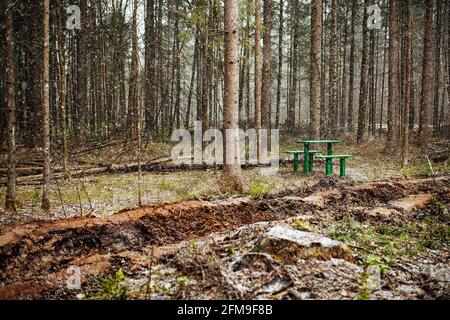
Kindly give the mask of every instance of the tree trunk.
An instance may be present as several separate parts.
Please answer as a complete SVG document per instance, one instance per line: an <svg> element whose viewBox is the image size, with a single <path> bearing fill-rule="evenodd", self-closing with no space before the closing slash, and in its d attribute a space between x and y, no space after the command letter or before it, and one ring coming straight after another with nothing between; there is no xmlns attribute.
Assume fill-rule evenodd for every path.
<svg viewBox="0 0 450 320"><path fill-rule="evenodd" d="M368 7L371 3L371 0L365 0L364 3L363 31L361 70L360 89L359 104L358 119L358 123L357 142L360 143L367 141L367 121L368 99L367 91L368 87L368 53L369 31L367 26L367 22L369 17L368 12ZM394 2L397 0L393 0Z"/></svg>
<svg viewBox="0 0 450 320"><path fill-rule="evenodd" d="M398 23L397 21L398 17L398 11L397 0L392 0L390 3L390 15L389 38L389 82L388 105L388 130L386 146L387 151L390 152L395 145L397 140L396 134L397 128L397 122L396 111L399 103L398 90L398 84L399 80L398 71L398 60L399 54L398 50L399 46Z"/></svg>
<svg viewBox="0 0 450 320"><path fill-rule="evenodd" d="M14 27L13 22L13 7L10 0L6 0L5 5L6 11L5 9L6 31L5 29L6 41L6 84L7 96L6 94L7 104L6 116L7 128L6 136L7 140L8 156L8 165L6 198L5 205L6 211L14 213L16 212L16 174L15 170L16 156L15 125L15 84L14 61L14 44L13 31Z"/></svg>
<svg viewBox="0 0 450 320"><path fill-rule="evenodd" d="M338 49L338 21L337 17L338 5L337 0L331 0L331 23L330 46L330 52L329 75L330 89L329 101L328 124L328 128L327 132L329 132L333 135L337 134L338 108Z"/></svg>
<svg viewBox="0 0 450 320"><path fill-rule="evenodd" d="M60 86L59 100L60 120L60 125L61 135L63 147L63 168L65 177L68 178L69 173L68 162L68 152L67 129L66 109L67 89L66 82L65 59L64 34L62 18L62 12L63 8L59 0L57 3L57 13L58 35L58 44L59 64Z"/></svg>
<svg viewBox="0 0 450 320"><path fill-rule="evenodd" d="M287 126L289 130L295 130L295 122L296 100L297 87L298 79L298 53L299 23L297 18L299 5L298 0L294 0L292 4L292 13L291 20L292 48L290 56L291 68L292 72L291 79L291 83L289 87L289 98L287 118Z"/></svg>
<svg viewBox="0 0 450 320"><path fill-rule="evenodd" d="M259 149L259 134L261 127L261 82L261 78L260 43L261 22L260 9L260 0L255 0L255 58L255 62L254 66L255 70L254 72L255 76L255 82L254 86L255 96L254 98L255 102L255 128L257 132L258 138L258 151Z"/></svg>
<svg viewBox="0 0 450 320"><path fill-rule="evenodd" d="M137 137L138 125L139 118L138 114L138 58L139 60L138 51L138 46L137 13L137 0L134 0L132 22L132 48L130 72L129 89L128 110L129 108L128 117L128 129L129 133L133 138Z"/></svg>
<svg viewBox="0 0 450 320"><path fill-rule="evenodd" d="M226 151L224 169L224 181L232 190L243 190L243 179L241 173L241 165L239 162L239 126L238 119L239 79L239 17L238 0L225 0L224 17L224 58L225 80L224 109L224 124Z"/></svg>
<svg viewBox="0 0 450 320"><path fill-rule="evenodd" d="M279 7L279 31L278 54L278 64L277 85L276 118L276 128L280 128L280 114L281 94L282 73L283 67L283 42L284 24L283 13L284 5L284 1L280 0Z"/></svg>
<svg viewBox="0 0 450 320"><path fill-rule="evenodd" d="M79 114L78 125L78 136L79 142L83 143L85 140L87 135L86 126L87 98L87 0L80 0L80 10L81 26L79 42L79 60L78 73L79 77L78 86L78 110Z"/></svg>
<svg viewBox="0 0 450 320"><path fill-rule="evenodd" d="M270 130L271 126L271 93L272 79L271 56L271 48L272 50L271 41L272 17L272 0L264 0L264 28L263 51L263 59L262 82L261 111L262 113L262 128L265 129Z"/></svg>
<svg viewBox="0 0 450 320"><path fill-rule="evenodd" d="M436 11L436 19L435 42L435 46L434 69L434 91L433 126L434 134L438 134L440 131L439 121L440 105L440 86L441 64L441 43L442 9L443 5L442 0L437 0Z"/></svg>
<svg viewBox="0 0 450 320"><path fill-rule="evenodd" d="M343 55L342 81L341 90L340 116L340 121L339 125L341 134L345 132L346 125L348 121L347 116L348 116L348 112L346 108L347 106L347 81L348 77L347 73L348 53L348 7L346 4L345 9L346 9L344 23L344 31L343 29L344 37L343 44L344 48Z"/></svg>
<svg viewBox="0 0 450 320"><path fill-rule="evenodd" d="M412 63L411 64L412 53L412 0L408 0L407 9L407 25L406 42L406 46L405 73L404 107L403 131L402 158L402 166L408 166L409 150L409 120L411 101L411 83Z"/></svg>
<svg viewBox="0 0 450 320"><path fill-rule="evenodd" d="M151 133L155 130L155 125L156 93L156 85L155 78L156 74L155 65L155 51L154 13L155 7L154 0L148 0L147 2L145 28L146 28L145 33L145 134L149 137L151 137Z"/></svg>
<svg viewBox="0 0 450 320"><path fill-rule="evenodd" d="M311 6L311 42L310 75L310 133L311 139L320 139L320 120L321 98L321 87L322 67L321 63L322 41L322 0L313 0Z"/></svg>
<svg viewBox="0 0 450 320"><path fill-rule="evenodd" d="M350 56L349 67L350 71L349 76L349 84L348 105L347 110L348 114L347 119L347 131L352 135L354 128L353 118L354 110L353 104L354 100L354 94L353 96L355 81L355 57L356 47L355 38L356 20L357 4L357 0L352 0L352 9L351 32L351 43Z"/></svg>
<svg viewBox="0 0 450 320"><path fill-rule="evenodd" d="M429 116L430 94L430 71L432 55L432 38L433 16L433 0L427 0L426 3L425 28L423 41L424 45L423 54L422 85L419 124L419 142L422 147L426 146L428 144L429 134Z"/></svg>
<svg viewBox="0 0 450 320"><path fill-rule="evenodd" d="M42 78L43 82L42 93L42 118L43 116L42 129L43 160L43 184L42 207L43 210L48 213L50 212L50 188L49 184L50 180L50 137L49 114L49 33L50 29L49 22L49 0L43 0L43 49Z"/></svg>

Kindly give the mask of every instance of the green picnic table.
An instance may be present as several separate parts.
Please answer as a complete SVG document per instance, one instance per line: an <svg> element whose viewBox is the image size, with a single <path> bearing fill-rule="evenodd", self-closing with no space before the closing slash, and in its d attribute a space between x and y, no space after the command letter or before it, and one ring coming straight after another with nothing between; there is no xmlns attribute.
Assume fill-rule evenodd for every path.
<svg viewBox="0 0 450 320"><path fill-rule="evenodd" d="M312 170L312 166L310 163L310 147L311 145L322 144L326 144L327 146L327 155L332 157L333 153L333 145L335 144L339 144L342 142L339 140L305 140L303 141L297 141L296 143L305 145L304 146L304 164L303 173L304 175L308 175Z"/></svg>

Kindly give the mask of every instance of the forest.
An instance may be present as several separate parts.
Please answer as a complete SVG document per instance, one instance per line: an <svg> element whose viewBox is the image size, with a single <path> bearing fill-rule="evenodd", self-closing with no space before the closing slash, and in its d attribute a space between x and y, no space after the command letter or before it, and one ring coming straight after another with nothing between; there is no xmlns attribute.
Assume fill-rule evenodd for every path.
<svg viewBox="0 0 450 320"><path fill-rule="evenodd" d="M266 299L285 300L450 299L450 1L439 0L1 0L0 13L0 299L84 299L103 300L132 299Z"/></svg>

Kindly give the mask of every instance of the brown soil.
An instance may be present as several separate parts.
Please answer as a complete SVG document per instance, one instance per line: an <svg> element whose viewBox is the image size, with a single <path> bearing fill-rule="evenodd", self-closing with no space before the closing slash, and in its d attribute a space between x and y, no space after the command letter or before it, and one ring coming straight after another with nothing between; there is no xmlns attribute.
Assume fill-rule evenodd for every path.
<svg viewBox="0 0 450 320"><path fill-rule="evenodd" d="M350 208L362 207L368 210L387 206L397 200L397 205L409 196L424 194L439 194L448 199L450 192L449 186L450 176L446 175L438 178L379 182L360 185L354 185L326 179L308 191L300 191L259 200L250 200L246 198L236 198L212 201L191 201L175 204L159 205L123 210L112 216L100 219L92 218L73 218L48 222L44 221L19 225L5 225L0 228L0 298L73 298L72 294L65 290L66 271L69 266L78 265L82 270L82 282L87 283L93 278L110 272L118 265L127 265L129 273L136 267L145 265L151 248L160 248L238 227L265 221L276 221L307 214L312 215L320 208L330 210L333 219L348 214ZM414 196L414 207L420 207L419 200L430 201L430 197ZM365 220L374 217L370 215L364 215Z"/></svg>

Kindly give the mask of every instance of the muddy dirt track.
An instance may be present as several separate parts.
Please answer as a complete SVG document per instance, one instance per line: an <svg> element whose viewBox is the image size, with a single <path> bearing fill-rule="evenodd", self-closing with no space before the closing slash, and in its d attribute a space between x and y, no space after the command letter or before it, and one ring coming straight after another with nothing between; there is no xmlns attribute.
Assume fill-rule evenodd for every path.
<svg viewBox="0 0 450 320"><path fill-rule="evenodd" d="M366 184L356 184L331 180L325 180L313 187L265 199L257 200L242 198L208 201L191 201L174 204L149 206L135 209L127 209L107 218L75 218L46 222L34 222L29 224L0 226L0 298L7 299L54 298L73 298L72 294L64 290L68 267L75 265L82 269L82 282L87 283L93 278L112 272L119 265L128 264L132 268L133 264L145 263L151 248L156 248L194 239L233 228L265 221L277 221L303 214L313 215L316 210L329 209L335 219L343 216L356 207L367 218L382 219L386 209L405 211L415 210L430 203L435 195L448 200L450 196L450 175L435 178L378 182Z"/></svg>

